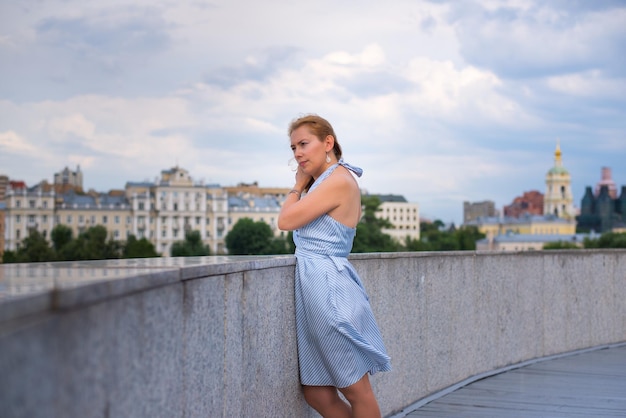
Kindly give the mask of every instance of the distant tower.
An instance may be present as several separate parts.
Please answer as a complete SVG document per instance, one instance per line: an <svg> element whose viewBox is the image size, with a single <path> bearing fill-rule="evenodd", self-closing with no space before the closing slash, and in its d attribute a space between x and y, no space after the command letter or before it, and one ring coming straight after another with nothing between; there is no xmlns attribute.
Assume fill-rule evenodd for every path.
<svg viewBox="0 0 626 418"><path fill-rule="evenodd" d="M612 178L611 169L608 167L602 167L601 176L601 180L596 184L595 193L596 198L600 195L601 187L603 186L607 186L609 196L612 200L617 198L617 188L615 183Z"/></svg>
<svg viewBox="0 0 626 418"><path fill-rule="evenodd" d="M569 219L574 219L575 215L573 204L573 199L571 189L571 178L569 173L562 165L562 157L559 140L557 144L555 152L554 167L551 168L546 175L546 192L544 198L544 215L555 215L560 218Z"/></svg>

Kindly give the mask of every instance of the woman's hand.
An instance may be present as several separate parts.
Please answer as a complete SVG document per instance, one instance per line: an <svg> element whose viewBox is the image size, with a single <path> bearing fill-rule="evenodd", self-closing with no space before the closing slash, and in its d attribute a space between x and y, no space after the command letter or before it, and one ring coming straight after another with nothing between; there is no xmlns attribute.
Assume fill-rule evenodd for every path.
<svg viewBox="0 0 626 418"><path fill-rule="evenodd" d="M308 185L312 179L312 176L303 172L301 167L298 167L298 168L295 175L295 184L294 188L302 193L304 190Z"/></svg>

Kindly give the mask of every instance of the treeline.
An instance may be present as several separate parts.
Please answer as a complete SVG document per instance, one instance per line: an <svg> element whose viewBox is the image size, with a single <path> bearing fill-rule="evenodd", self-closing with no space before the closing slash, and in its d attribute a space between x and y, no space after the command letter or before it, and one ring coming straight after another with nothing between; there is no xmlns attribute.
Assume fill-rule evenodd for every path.
<svg viewBox="0 0 626 418"><path fill-rule="evenodd" d="M598 238L584 238L582 247L581 247L572 242L566 241L562 241L544 244L543 250L568 249L580 249L609 248L626 248L626 233L607 232L603 234Z"/></svg>
<svg viewBox="0 0 626 418"><path fill-rule="evenodd" d="M125 241L107 240L107 229L101 225L92 227L73 238L71 228L64 225L58 225L52 230L50 243L35 229L22 241L16 251L6 251L3 256L3 263L37 262L157 257L162 256L155 249L153 244L145 238L138 239L132 235ZM444 223L438 220L432 223L421 223L421 239L417 240L407 237L403 246L382 230L392 227L389 221L375 217L381 203L377 197L364 196L362 201L363 207L363 216L357 227L352 253L374 252L475 250L475 241L485 237L475 227L467 228L444 228ZM291 232L281 237L275 237L269 225L264 222L244 218L239 220L225 237L225 242L229 255L256 255L293 254L295 250ZM199 231L188 231L183 241L177 241L172 245L171 256L202 256L211 254L210 250L202 241Z"/></svg>
<svg viewBox="0 0 626 418"><path fill-rule="evenodd" d="M51 232L51 244L38 230L31 230L29 234L20 244L16 251L4 251L2 262L7 263L41 262L60 261L91 260L157 257L161 255L156 252L153 244L144 238L139 239L131 235L126 242L107 239L107 231L105 227L100 225L91 227L76 237L73 237L73 232L67 225L58 224Z"/></svg>

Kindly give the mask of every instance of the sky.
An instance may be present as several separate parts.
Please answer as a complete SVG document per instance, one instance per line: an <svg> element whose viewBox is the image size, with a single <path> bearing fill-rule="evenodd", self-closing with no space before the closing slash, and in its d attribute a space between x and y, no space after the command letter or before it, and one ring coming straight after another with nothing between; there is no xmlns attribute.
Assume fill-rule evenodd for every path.
<svg viewBox="0 0 626 418"><path fill-rule="evenodd" d="M575 206L579 206L586 186L594 186L600 179L602 167L610 167L617 186L626 185L626 3L622 0L480 0L298 1L288 0L132 0L5 0L0 3L0 173L33 186L42 180L52 181L55 172L80 166L85 189L123 189L127 181L155 181L162 171L178 166L188 170L194 181L230 186L257 181L260 187L292 187L295 178L287 163L291 156L287 128L292 119L312 112L331 121L347 162L365 169L358 184L370 194L401 194L410 202L418 203L422 217L461 224L463 203L493 200L499 210L530 189L545 192L545 175L554 164L555 145L560 144L564 166L571 174Z"/></svg>

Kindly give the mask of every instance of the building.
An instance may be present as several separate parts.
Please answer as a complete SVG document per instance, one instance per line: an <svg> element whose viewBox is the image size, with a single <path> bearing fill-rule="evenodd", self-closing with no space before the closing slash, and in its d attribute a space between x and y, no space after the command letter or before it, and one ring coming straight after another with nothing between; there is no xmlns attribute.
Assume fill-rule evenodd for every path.
<svg viewBox="0 0 626 418"><path fill-rule="evenodd" d="M420 228L419 205L416 203L409 203L403 196L397 195L390 194L386 195L370 195L376 197L382 202L376 215L377 217L388 220L392 225L392 229L382 229L384 233L389 235L399 242L404 243L406 237L416 240L420 240Z"/></svg>
<svg viewBox="0 0 626 418"><path fill-rule="evenodd" d="M594 196L598 197L600 195L602 186L606 186L608 190L608 196L612 199L617 199L617 188L616 184L612 178L612 173L611 168L607 167L601 167L601 180L596 184L594 192Z"/></svg>
<svg viewBox="0 0 626 418"><path fill-rule="evenodd" d="M282 200L278 196L284 196L289 189L262 189L255 184L255 192L267 192L267 196L257 196L249 192L240 192L230 198L227 189L216 184L207 185L193 181L187 170L179 167L161 171L161 176L154 182L127 182L123 190L112 190L107 193L82 192L82 174L79 169L73 173L66 169L60 173L55 174L55 180L67 183L50 185L44 181L30 189L21 181L8 181L5 201L0 218L5 221L2 227L2 249L15 250L32 229L36 229L48 240L55 225L62 224L71 228L74 238L94 225L101 225L106 228L110 239L125 241L130 235L150 240L158 252L165 256L170 255L172 243L184 240L187 231L199 231L202 240L215 255L227 253L223 239L238 219L245 217L268 223L277 236L281 233L276 226Z"/></svg>
<svg viewBox="0 0 626 418"><path fill-rule="evenodd" d="M545 244L551 243L562 242L572 243L582 248L584 243L585 238L595 239L598 237L593 234L582 234L581 233L568 235L546 234L509 234L499 235L491 239L485 238L476 242L476 251L525 251L542 250Z"/></svg>
<svg viewBox="0 0 626 418"><path fill-rule="evenodd" d="M600 182L598 182L595 188L595 194L592 190L591 186L587 186L583 197L581 201L581 208L580 215L576 217L579 231L594 231L602 233L612 231L620 231L626 228L626 186L622 186L621 190L621 194L617 197L617 187L611 177L611 170L607 167L603 167Z"/></svg>
<svg viewBox="0 0 626 418"><path fill-rule="evenodd" d="M539 235L562 236L571 236L576 233L576 221L560 218L553 215L545 215L541 216L533 215L524 215L518 218L504 217L480 218L465 224L467 226L475 226L481 233L485 234L487 241L494 242L503 236L520 235Z"/></svg>
<svg viewBox="0 0 626 418"><path fill-rule="evenodd" d="M480 202L475 202L463 201L463 224L478 218L494 217L499 215L498 211L496 210L494 201L487 200Z"/></svg>
<svg viewBox="0 0 626 418"><path fill-rule="evenodd" d="M533 190L522 193L524 194L515 198L511 204L504 207L503 210L504 217L520 217L524 215L544 215L544 195L538 191Z"/></svg>
<svg viewBox="0 0 626 418"><path fill-rule="evenodd" d="M79 190L83 190L83 176L79 166L78 165L76 171L71 171L67 166L60 172L54 174L54 185L65 186L69 186L74 189Z"/></svg>
<svg viewBox="0 0 626 418"><path fill-rule="evenodd" d="M223 187L229 196L240 195L244 195L262 197L274 196L282 202L291 189L289 188L263 187L259 187L258 182L251 183L240 183L236 186L229 186Z"/></svg>
<svg viewBox="0 0 626 418"><path fill-rule="evenodd" d="M8 176L4 175L0 175L0 202L3 201L9 184L9 180Z"/></svg>
<svg viewBox="0 0 626 418"><path fill-rule="evenodd" d="M49 239L50 235L55 223L55 202L56 196L54 191L45 192L39 185L31 188L27 188L23 181L10 181L5 198L5 212L4 245L4 250L15 250L22 240L27 237L31 229L39 231L45 239Z"/></svg>
<svg viewBox="0 0 626 418"><path fill-rule="evenodd" d="M200 233L201 239L211 250L213 254L225 254L224 238L228 231L228 204L226 191L218 185L205 185L201 183L194 183L187 170L177 167L167 170L162 170L160 179L154 183L127 183L125 190L132 212L132 233L139 238L145 237L153 243L157 251L164 255L168 255L174 242L184 240L186 231L196 230Z"/></svg>
<svg viewBox="0 0 626 418"><path fill-rule="evenodd" d="M278 216L280 212L282 201L273 195L264 196L262 197L250 195L246 193L239 193L237 196L228 196L228 205L229 209L228 216L229 231L241 218L248 218L255 222L264 222L270 226L275 236L286 236L286 232L278 229L277 224Z"/></svg>
<svg viewBox="0 0 626 418"><path fill-rule="evenodd" d="M6 205L4 201L0 200L0 262L2 262L3 254L4 254L5 242L5 221Z"/></svg>
<svg viewBox="0 0 626 418"><path fill-rule="evenodd" d="M571 188L571 177L568 171L563 167L562 160L562 155L559 142L557 142L554 159L554 166L547 172L545 180L546 184L546 191L544 197L544 206L543 213L547 215L551 214L563 219L574 219L576 215L573 204L573 198Z"/></svg>

